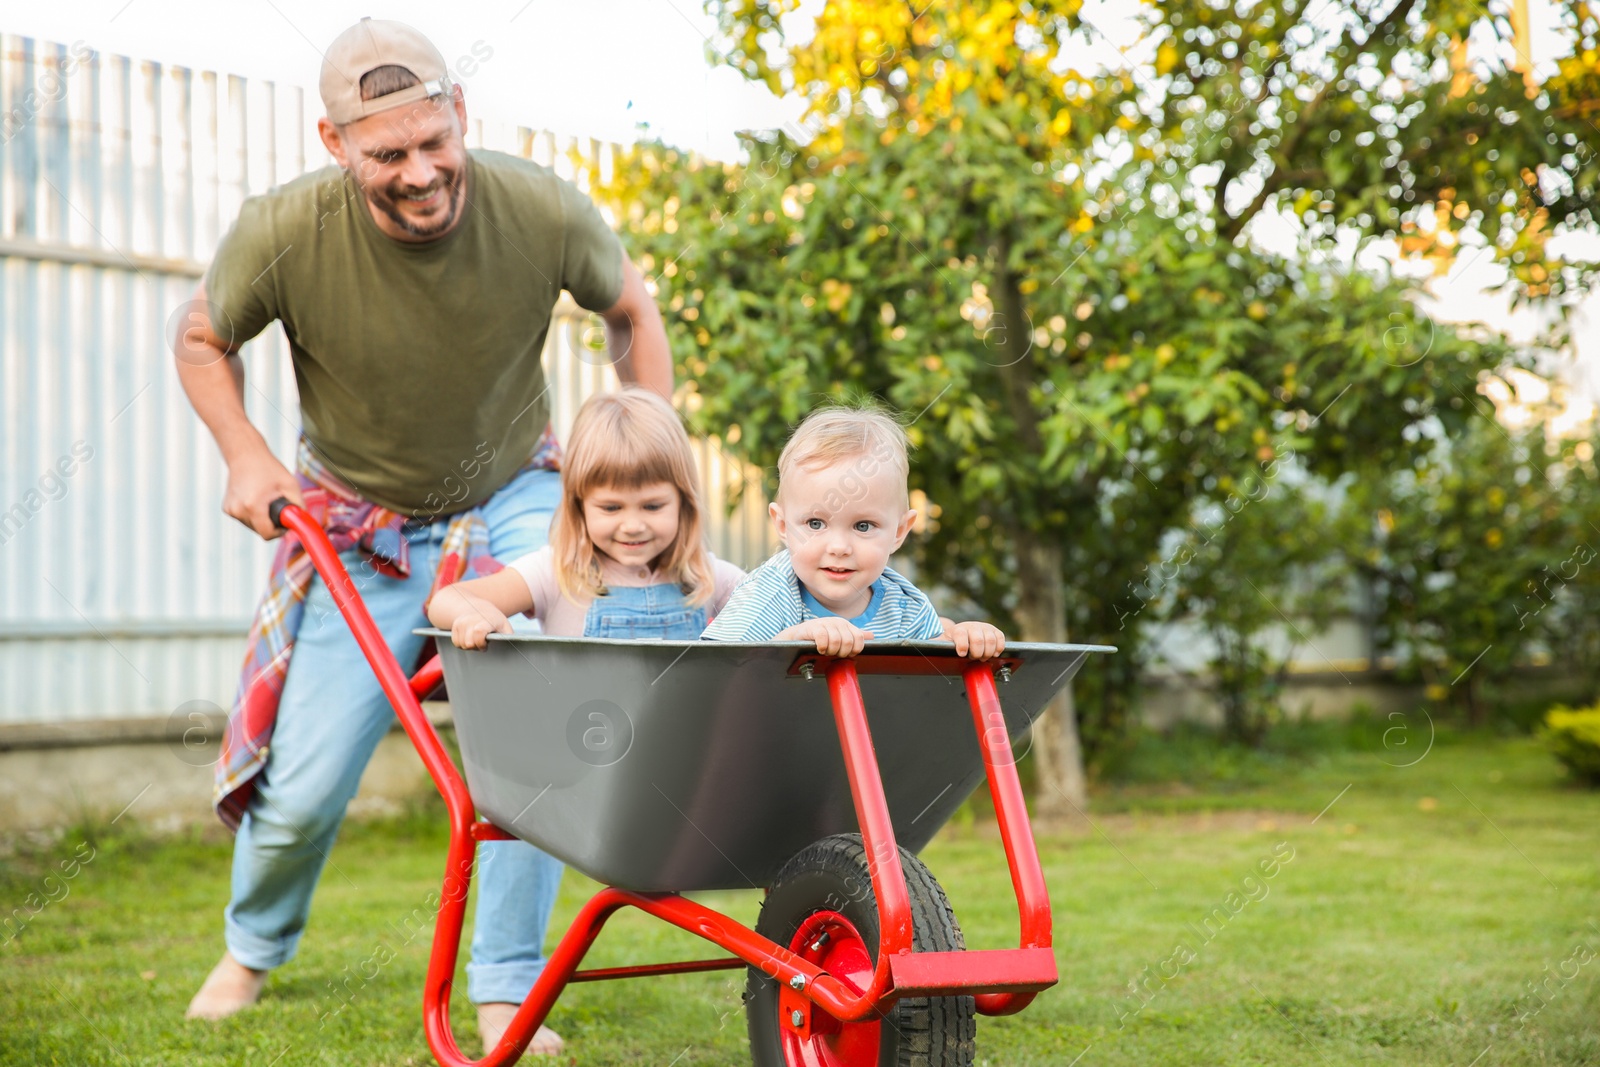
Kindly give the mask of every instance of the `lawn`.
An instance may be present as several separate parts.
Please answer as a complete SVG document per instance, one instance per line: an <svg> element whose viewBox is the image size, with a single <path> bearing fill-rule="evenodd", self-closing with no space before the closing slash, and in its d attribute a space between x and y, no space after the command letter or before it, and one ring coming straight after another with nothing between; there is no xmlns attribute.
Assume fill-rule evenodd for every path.
<svg viewBox="0 0 1600 1067"><path fill-rule="evenodd" d="M1054 906L1062 981L1019 1017L979 1020L978 1061L994 1065L1393 1064L1420 1065L1600 1064L1600 794L1575 789L1550 757L1527 738L1443 737L1414 764L1425 743L1379 745L1383 722L1281 743L1247 755L1191 738L1137 745L1097 796L1093 825L1041 828L1040 838ZM436 810L426 805L406 819L350 826L331 857L300 957L273 977L260 1007L219 1024L183 1022L183 1006L220 951L220 912L227 895L228 843L210 833L179 840L83 831L0 860L0 900L15 908L32 892L56 896L0 954L0 1064L431 1064L418 1010L430 930L413 933L427 894L438 887L444 844ZM574 987L555 1008L551 1023L570 1040L567 1063L689 1067L748 1063L739 979L728 973ZM997 840L981 816L956 823L923 856L946 886L971 947L1001 947L1015 937L1015 920ZM629 914L610 926L590 960L600 966L697 954L690 938ZM569 872L555 923L564 926L594 885ZM707 894L716 905L753 921L755 894ZM45 884L45 874L77 859L75 878Z"/></svg>

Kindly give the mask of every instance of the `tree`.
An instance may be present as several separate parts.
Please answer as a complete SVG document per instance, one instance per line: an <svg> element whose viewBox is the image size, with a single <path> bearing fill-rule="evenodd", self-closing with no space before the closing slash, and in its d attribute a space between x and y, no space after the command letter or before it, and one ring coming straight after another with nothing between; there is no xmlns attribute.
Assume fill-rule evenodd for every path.
<svg viewBox="0 0 1600 1067"><path fill-rule="evenodd" d="M1353 487L1347 502L1348 558L1377 591L1378 640L1397 655L1402 671L1425 683L1436 700L1456 706L1474 726L1488 721L1485 688L1502 682L1540 648L1593 645L1597 631L1593 616L1569 610L1576 604L1592 608L1599 537L1589 525L1597 498L1593 467L1577 461L1578 446L1570 442L1547 453L1541 428L1514 434L1486 419L1465 433L1418 457L1415 465Z"/></svg>
<svg viewBox="0 0 1600 1067"><path fill-rule="evenodd" d="M1341 539L1330 534L1337 494L1324 484L1310 482L1286 460L1278 460L1234 485L1222 504L1205 506L1177 550L1191 550L1191 559L1176 580L1164 616L1194 624L1212 646L1206 670L1222 711L1225 737L1254 747L1284 714L1280 697L1295 655L1316 652L1314 640L1350 602L1350 572L1341 554Z"/></svg>
<svg viewBox="0 0 1600 1067"><path fill-rule="evenodd" d="M744 73L809 100L805 144L789 133L749 140L746 164L709 164L648 144L621 162L610 190L665 304L676 351L693 386L692 419L748 459L770 466L790 427L821 395L866 390L906 411L917 448L912 479L940 513L910 548L923 572L965 594L1026 640L1111 640L1131 654L1086 676L1085 740L1116 733L1129 708L1143 616L1133 595L1169 531L1184 526L1198 500L1224 497L1223 479L1292 448L1314 472L1398 462L1416 449L1418 425L1458 433L1478 374L1509 359L1506 348L1435 329L1412 305L1402 284L1331 264L1333 234L1307 228L1301 256L1278 259L1243 244L1250 218L1313 194L1312 216L1336 219L1353 184L1327 171L1275 178L1274 193L1242 215L1221 208L1202 154L1184 171L1177 160L1216 132L1204 109L1224 78L1247 90L1256 76L1270 91L1248 102L1264 120L1253 144L1268 152L1285 118L1268 55L1254 76L1242 65L1185 87L1171 65L1099 79L1067 69L1062 46L1091 32L1070 3L898 5L830 2L805 41L790 40L792 3L713 2L726 34L719 54ZM1039 738L1043 808L1068 812L1085 800L1070 703L1048 718ZM1355 38L1332 51L1322 99L1340 109L1373 107L1343 72L1362 64ZM1300 38L1291 6L1277 5L1276 54L1313 54ZM1189 13L1156 5L1146 32L1152 41L1178 34ZM1355 213L1341 224L1359 239L1390 232L1388 221ZM1233 34L1208 6L1208 33Z"/></svg>
<svg viewBox="0 0 1600 1067"><path fill-rule="evenodd" d="M1592 117L1600 107L1600 19L1586 0L1559 0L1551 6L1571 51L1541 86L1518 60L1512 8L1409 0L1278 0L1227 6L1181 0L1157 0L1146 18L1159 84L1125 86L1122 113L1135 113L1133 138L1149 147L1153 167L1169 176L1202 173L1196 192L1209 197L1219 234L1231 240L1273 206L1293 210L1314 240L1329 244L1342 233L1403 238L1408 252L1433 256L1445 267L1467 238L1486 240L1519 299L1538 299L1585 291L1594 275L1594 262L1557 263L1546 246L1553 235L1593 229L1600 183ZM1464 44L1476 33L1477 49Z"/></svg>

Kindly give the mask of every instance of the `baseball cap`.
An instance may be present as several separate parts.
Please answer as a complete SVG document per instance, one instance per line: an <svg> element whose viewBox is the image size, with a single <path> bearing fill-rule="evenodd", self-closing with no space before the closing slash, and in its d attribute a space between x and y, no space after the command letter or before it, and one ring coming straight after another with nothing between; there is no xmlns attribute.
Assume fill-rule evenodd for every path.
<svg viewBox="0 0 1600 1067"><path fill-rule="evenodd" d="M418 102L450 91L451 85L443 56L423 34L402 22L364 18L337 36L325 54L318 86L329 120L341 126L397 106ZM403 67L416 76L420 83L370 100L361 99L360 79L373 69L390 65Z"/></svg>

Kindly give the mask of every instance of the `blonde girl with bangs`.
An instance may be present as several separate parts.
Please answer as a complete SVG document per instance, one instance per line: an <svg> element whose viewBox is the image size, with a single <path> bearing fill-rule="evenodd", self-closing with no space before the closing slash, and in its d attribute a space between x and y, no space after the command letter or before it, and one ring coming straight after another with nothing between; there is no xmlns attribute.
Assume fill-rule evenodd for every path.
<svg viewBox="0 0 1600 1067"><path fill-rule="evenodd" d="M562 500L552 524L549 545L510 563L502 572L441 588L427 608L433 625L450 630L455 646L484 649L488 634L513 632L509 617L522 612L538 620L547 635L692 641L698 637L744 576L739 567L716 558L706 547L699 480L690 442L676 411L657 394L636 387L592 397L579 409L562 462Z"/></svg>

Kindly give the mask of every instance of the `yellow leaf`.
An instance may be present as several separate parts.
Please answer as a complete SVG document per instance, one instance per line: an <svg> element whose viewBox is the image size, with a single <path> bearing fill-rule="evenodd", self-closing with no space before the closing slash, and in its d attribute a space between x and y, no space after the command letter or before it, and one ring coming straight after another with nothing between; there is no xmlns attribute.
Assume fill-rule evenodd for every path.
<svg viewBox="0 0 1600 1067"><path fill-rule="evenodd" d="M827 294L826 299L829 310L836 313L842 311L850 299L853 287L849 282L838 283L831 279L822 286Z"/></svg>

